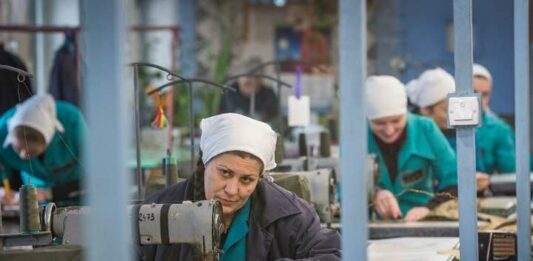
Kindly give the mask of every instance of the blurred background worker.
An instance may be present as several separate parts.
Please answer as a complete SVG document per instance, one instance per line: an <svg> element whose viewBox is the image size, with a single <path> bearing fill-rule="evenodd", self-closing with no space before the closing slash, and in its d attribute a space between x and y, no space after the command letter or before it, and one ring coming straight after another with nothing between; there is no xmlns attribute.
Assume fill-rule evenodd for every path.
<svg viewBox="0 0 533 261"><path fill-rule="evenodd" d="M475 92L480 93L482 100L482 108L483 110L480 127L476 130L476 146L479 146L482 160L486 173L511 173L515 171L515 148L513 131L511 127L490 110L489 106L492 90L492 76L488 70L483 66L478 64L474 64L473 69L473 87Z"/></svg>
<svg viewBox="0 0 533 261"><path fill-rule="evenodd" d="M388 219L394 219L403 218L407 221L417 221L423 219L433 208L450 199L450 195L457 195L457 174L455 153L440 130L432 120L412 114L407 112L407 99L405 87L399 80L391 76L372 76L367 79L365 86L366 90L367 114L369 122L368 152L377 155L379 167L378 189L374 203L374 208L381 218Z"/></svg>
<svg viewBox="0 0 533 261"><path fill-rule="evenodd" d="M237 92L224 92L221 98L219 113L223 113L232 112L252 117L253 118L265 122L270 122L276 118L279 112L278 98L272 89L268 86L264 85L260 77L244 76L239 78L235 87ZM245 73L257 67L263 63L259 58L255 57L245 62L238 73ZM262 70L256 73L261 74Z"/></svg>
<svg viewBox="0 0 533 261"><path fill-rule="evenodd" d="M3 178L11 178L19 173L23 174L23 180L26 184L31 177L32 183L45 188L50 188L52 193L52 200L59 204L79 203L80 189L80 179L83 173L82 166L80 162L84 135L86 130L86 124L79 110L71 104L56 101L49 95L36 95L6 112L0 119L0 139L3 145L0 151L0 164Z"/></svg>
<svg viewBox="0 0 533 261"><path fill-rule="evenodd" d="M424 71L418 78L411 81L407 84L407 91L410 102L416 106L420 114L427 117L432 118L443 133L455 152L456 150L456 136L455 129L448 129L447 124L447 95L455 92L455 82L453 76L441 68L437 68ZM476 145L476 172L477 187L478 191L483 191L490 185L489 177L483 164L481 153L481 147L478 142Z"/></svg>

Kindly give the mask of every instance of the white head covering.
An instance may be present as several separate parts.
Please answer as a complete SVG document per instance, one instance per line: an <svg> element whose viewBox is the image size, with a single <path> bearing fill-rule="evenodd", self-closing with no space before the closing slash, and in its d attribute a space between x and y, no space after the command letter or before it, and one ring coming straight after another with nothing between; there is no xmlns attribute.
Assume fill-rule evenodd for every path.
<svg viewBox="0 0 533 261"><path fill-rule="evenodd" d="M15 114L7 121L8 133L3 145L4 148L10 145L15 140L14 129L19 126L31 127L41 133L44 137L46 144L48 145L56 131L64 132L64 126L57 120L56 113L56 107L54 99L48 94L43 95L35 95L17 106Z"/></svg>
<svg viewBox="0 0 533 261"><path fill-rule="evenodd" d="M399 80L392 76L382 75L378 76L370 76L366 81L365 86L367 110L367 115L370 120L372 120L389 116L398 115L403 114L407 112L407 100L405 87Z"/></svg>
<svg viewBox="0 0 533 261"><path fill-rule="evenodd" d="M455 92L455 82L453 76L452 76L444 70L439 68L424 71L418 78L411 81L406 85L406 88L409 99L412 103L420 107L426 107L431 106L445 99L449 93Z"/></svg>
<svg viewBox="0 0 533 261"><path fill-rule="evenodd" d="M205 164L219 154L230 151L241 151L249 153L259 158L262 162L265 170L270 170L276 167L275 159L274 155L275 151L277 135L269 125L242 115L233 113L225 113L203 119L200 124L202 132L200 144L200 148L203 152L202 159Z"/></svg>
<svg viewBox="0 0 533 261"><path fill-rule="evenodd" d="M485 78L491 82L492 82L492 77L488 69L485 67L479 64L473 64L473 77L475 77L477 76Z"/></svg>

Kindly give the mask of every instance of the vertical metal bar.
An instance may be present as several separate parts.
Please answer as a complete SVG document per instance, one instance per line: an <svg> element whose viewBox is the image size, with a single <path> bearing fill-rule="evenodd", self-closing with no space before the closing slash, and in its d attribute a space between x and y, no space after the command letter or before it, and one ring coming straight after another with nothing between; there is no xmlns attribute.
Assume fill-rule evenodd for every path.
<svg viewBox="0 0 533 261"><path fill-rule="evenodd" d="M253 85L251 92L249 108L249 114L251 118L256 118L255 112L255 108L256 92L255 94L256 90L255 85ZM257 81L257 78L255 77L252 79L255 81Z"/></svg>
<svg viewBox="0 0 533 261"><path fill-rule="evenodd" d="M476 202L475 159L475 127L464 127L457 129L457 158L458 178L460 222L459 227L461 260L478 261L477 208ZM472 4L472 0L454 0L453 10L454 14L454 49L455 71L457 90L456 92L461 95L473 95L472 80Z"/></svg>
<svg viewBox="0 0 533 261"><path fill-rule="evenodd" d="M197 13L197 4L196 0L179 0L178 5L178 23L180 26L180 31L181 43L179 55L181 70L185 78L194 78L197 74L198 66L198 62L196 58L197 48L196 41L197 43L196 35ZM193 134L194 130L194 91L192 87L192 83L189 83L189 106L190 114L191 148L191 160L190 167L192 172L194 169L194 138Z"/></svg>
<svg viewBox="0 0 533 261"><path fill-rule="evenodd" d="M529 95L529 48L528 44L529 40L529 0L514 0L514 48L515 92L515 103L516 169L517 178L516 182L517 208L517 215L518 227L517 231L518 247L518 260L529 260L531 255L531 214L530 205L531 201L530 174L530 153L529 146L530 142L529 131L529 123L530 119L529 110L530 106Z"/></svg>
<svg viewBox="0 0 533 261"><path fill-rule="evenodd" d="M45 68L44 41L44 37L43 33L36 33L35 36L34 41L35 63L34 68L35 76L34 85L34 89L38 94L42 94L47 93L47 87L48 85L45 81ZM43 14L44 9L43 6L43 1L37 0L33 0L34 8L34 26L42 26L44 21Z"/></svg>
<svg viewBox="0 0 533 261"><path fill-rule="evenodd" d="M368 222L367 209L367 175L366 166L367 144L367 122L365 110L364 85L366 74L366 0L339 0L340 23L339 25L340 89L340 166L343 188L341 194L343 200L342 209L342 247L344 260L367 260L367 255Z"/></svg>
<svg viewBox="0 0 533 261"><path fill-rule="evenodd" d="M178 25L180 25L180 35L181 39L180 54L179 52L181 69L185 78L192 78L196 77L198 66L198 62L196 57L197 49L196 29L197 19L197 0L179 0L178 7Z"/></svg>
<svg viewBox="0 0 533 261"><path fill-rule="evenodd" d="M140 134L141 136L140 116L139 85L139 70L138 65L133 65L134 85L134 92L135 114L135 134L136 156L136 167L137 185L138 183L137 190L137 199L142 201L143 197L142 190L143 192L144 180L143 173L141 163L141 154L140 149L141 145Z"/></svg>
<svg viewBox="0 0 533 261"><path fill-rule="evenodd" d="M84 75L85 84L83 89L89 128L88 141L87 166L85 180L88 187L88 201L91 211L84 221L84 230L88 247L87 260L132 260L131 255L132 238L130 220L127 210L128 193L131 186L130 178L127 171L127 155L126 150L130 134L128 126L131 126L126 107L127 95L132 90L125 85L124 60L126 22L124 14L125 6L125 1L97 1L85 0L82 7L83 39L86 65Z"/></svg>
<svg viewBox="0 0 533 261"><path fill-rule="evenodd" d="M190 80L188 83L189 107L189 120L190 140L191 144L190 155L191 159L190 160L190 168L191 174L194 170L194 152L195 148L194 137L194 128L195 130L194 121L193 100L193 84Z"/></svg>
<svg viewBox="0 0 533 261"><path fill-rule="evenodd" d="M276 83L277 92L278 96L278 117L277 128L279 129L275 130L279 133L285 133L285 129L282 129L284 125L285 124L282 124L283 120L282 105L282 96L281 75L281 66L279 62L275 64L274 69L275 74L277 82Z"/></svg>

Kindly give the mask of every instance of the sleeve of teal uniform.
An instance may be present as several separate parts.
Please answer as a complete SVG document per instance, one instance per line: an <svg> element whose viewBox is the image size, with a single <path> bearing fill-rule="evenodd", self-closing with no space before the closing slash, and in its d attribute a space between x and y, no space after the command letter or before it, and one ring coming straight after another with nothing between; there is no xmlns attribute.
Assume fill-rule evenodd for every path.
<svg viewBox="0 0 533 261"><path fill-rule="evenodd" d="M5 178L11 178L11 174L14 170L8 167L7 162L5 155L7 153L7 149L3 147L3 145L7 135L7 119L12 115L14 111L10 110L2 115L0 118L0 181L4 179Z"/></svg>
<svg viewBox="0 0 533 261"><path fill-rule="evenodd" d="M457 185L457 170L456 155L443 134L432 120L428 125L426 132L425 132L430 145L433 150L436 159L432 163L432 170L434 177L438 182L437 191L441 191L450 186Z"/></svg>
<svg viewBox="0 0 533 261"><path fill-rule="evenodd" d="M498 131L494 138L497 140L495 156L496 164L496 168L499 173L511 173L515 172L515 148L514 137L512 128L503 122L498 122Z"/></svg>

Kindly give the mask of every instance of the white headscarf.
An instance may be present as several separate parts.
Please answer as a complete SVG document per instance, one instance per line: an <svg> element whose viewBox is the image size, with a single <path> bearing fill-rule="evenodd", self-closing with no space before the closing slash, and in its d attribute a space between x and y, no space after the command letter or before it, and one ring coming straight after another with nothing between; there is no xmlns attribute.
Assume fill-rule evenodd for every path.
<svg viewBox="0 0 533 261"><path fill-rule="evenodd" d="M378 76L371 76L366 80L365 87L367 110L367 115L370 120L391 116L403 114L407 113L407 99L404 85L396 78L392 76L382 75Z"/></svg>
<svg viewBox="0 0 533 261"><path fill-rule="evenodd" d="M445 99L449 93L455 92L455 82L453 76L452 76L444 70L439 68L424 71L418 78L411 81L407 84L406 88L409 99L412 103L420 107L426 107L431 106Z"/></svg>
<svg viewBox="0 0 533 261"><path fill-rule="evenodd" d="M473 77L479 76L485 78L491 82L492 82L492 77L488 69L485 67L479 64L473 64Z"/></svg>
<svg viewBox="0 0 533 261"><path fill-rule="evenodd" d="M200 148L202 151L202 159L205 164L219 154L230 151L241 151L249 153L259 158L262 162L265 170L270 170L276 167L274 154L276 145L277 135L269 125L242 115L233 113L225 113L203 119L200 124L202 132L200 144Z"/></svg>
<svg viewBox="0 0 533 261"><path fill-rule="evenodd" d="M8 130L8 134L3 144L4 148L10 145L15 140L14 129L19 126L24 126L33 128L42 134L47 145L48 145L56 131L64 132L64 127L58 120L56 114L56 105L54 99L48 94L43 95L35 95L17 106L15 114L7 121Z"/></svg>

